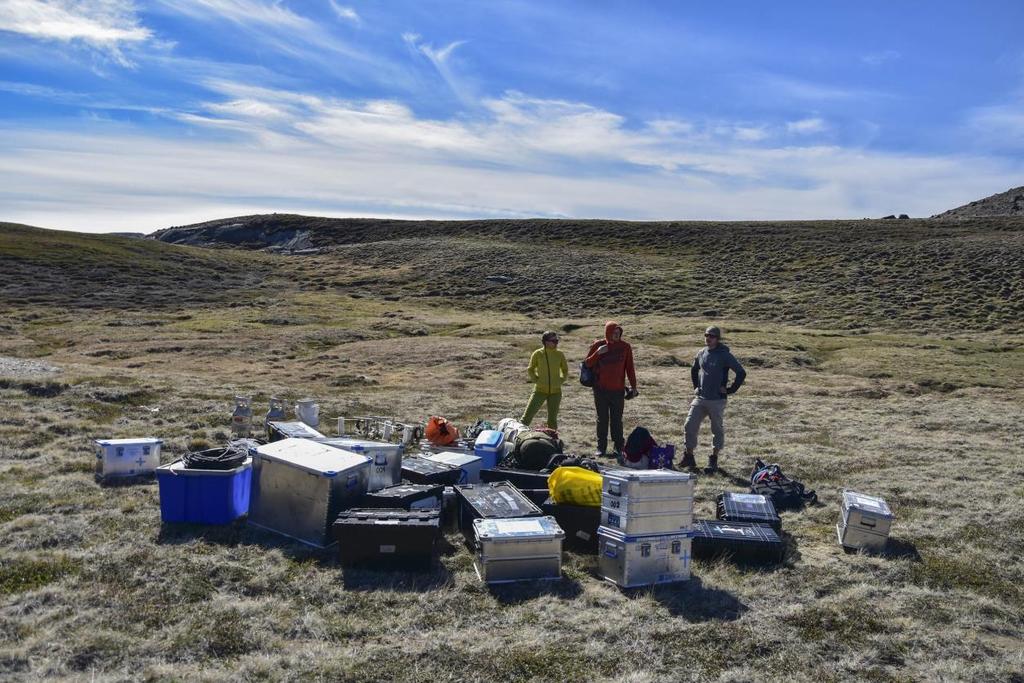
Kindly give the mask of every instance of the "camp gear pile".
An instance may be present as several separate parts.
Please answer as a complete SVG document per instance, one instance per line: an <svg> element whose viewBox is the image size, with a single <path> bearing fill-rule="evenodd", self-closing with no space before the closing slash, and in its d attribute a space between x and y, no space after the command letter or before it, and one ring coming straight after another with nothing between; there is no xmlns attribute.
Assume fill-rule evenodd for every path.
<svg viewBox="0 0 1024 683"><path fill-rule="evenodd" d="M469 429L473 437L460 440L457 426L436 415L424 427L384 417L337 418L339 436L327 436L302 420L286 421L277 398L265 422L267 442L256 438L235 439L225 446L188 452L180 459L160 466L161 439L153 438L96 440L96 475L101 484L157 477L163 523L229 524L247 516L249 524L317 548L336 546L341 566L428 571L437 566L438 542L445 531L461 531L480 581L487 583L561 578L562 550L597 555L596 576L626 588L684 581L690 577L691 559L724 558L741 563L777 564L785 561L786 539L778 510L797 510L818 500L803 484L784 475L780 465L755 461L749 492L724 491L716 498L716 520L694 519L695 475L664 468L634 469L566 453L557 432L532 430L510 417L493 425L480 419ZM884 499L845 490L836 531L839 544L849 551L884 551L894 517ZM638 453L650 466L672 462L645 429L632 433L625 458L635 463ZM232 424L240 407L252 411L247 401L236 401ZM390 440L371 440L370 434L387 435Z"/></svg>

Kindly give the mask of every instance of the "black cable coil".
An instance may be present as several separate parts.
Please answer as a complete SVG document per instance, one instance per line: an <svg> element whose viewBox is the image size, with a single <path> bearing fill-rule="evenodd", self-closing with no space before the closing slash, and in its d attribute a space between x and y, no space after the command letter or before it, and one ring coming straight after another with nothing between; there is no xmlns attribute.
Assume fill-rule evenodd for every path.
<svg viewBox="0 0 1024 683"><path fill-rule="evenodd" d="M221 470L228 470L236 468L243 464L248 456L248 449L244 443L231 442L228 446L208 449L186 453L183 457L184 467L188 469Z"/></svg>

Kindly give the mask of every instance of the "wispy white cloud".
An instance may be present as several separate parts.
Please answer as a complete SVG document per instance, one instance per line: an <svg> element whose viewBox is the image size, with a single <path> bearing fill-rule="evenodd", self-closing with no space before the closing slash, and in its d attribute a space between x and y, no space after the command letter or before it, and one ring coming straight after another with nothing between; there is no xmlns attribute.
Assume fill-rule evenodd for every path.
<svg viewBox="0 0 1024 683"><path fill-rule="evenodd" d="M867 53L861 56L860 61L865 64L874 67L880 66L886 63L898 60L903 56L899 51L890 49Z"/></svg>
<svg viewBox="0 0 1024 683"><path fill-rule="evenodd" d="M806 101L840 101L856 99L861 100L893 97L891 94L876 90L823 83L795 77L769 74L751 80L745 85L761 89L772 94L773 100L777 101L781 98Z"/></svg>
<svg viewBox="0 0 1024 683"><path fill-rule="evenodd" d="M202 19L213 17L221 18L240 25L252 25L256 24L291 29L307 29L314 25L311 20L293 12L278 1L254 0L160 0L161 3L178 13Z"/></svg>
<svg viewBox="0 0 1024 683"><path fill-rule="evenodd" d="M123 64L129 63L120 48L126 44L142 43L152 38L152 31L140 24L134 8L134 3L128 0L4 0L0 4L0 30L19 34L35 39L68 42L79 42L104 51Z"/></svg>
<svg viewBox="0 0 1024 683"><path fill-rule="evenodd" d="M79 131L0 130L0 201L5 207L5 219L75 229L150 229L221 215L265 211L292 211L328 215L385 215L411 217L560 216L640 219L767 219L877 216L897 212L929 216L962 199L993 192L1024 170L1021 160L895 154L822 145L797 146L787 143L788 127L744 122L657 120L633 123L622 115L584 103L538 98L514 92L481 103L482 116L427 119L399 101L351 101L227 81L205 83L223 98L174 116L195 129L188 136L161 137L103 121Z"/></svg>
<svg viewBox="0 0 1024 683"><path fill-rule="evenodd" d="M367 79L379 81L395 88L402 88L409 80L406 70L378 52L359 47L349 40L332 32L330 26L291 9L278 0L156 0L165 11L206 23L226 24L243 33L248 41L288 58L321 70L333 77L354 82Z"/></svg>
<svg viewBox="0 0 1024 683"><path fill-rule="evenodd" d="M335 13L339 18L357 25L362 23L361 18L354 8L338 4L335 0L329 0L329 3Z"/></svg>
<svg viewBox="0 0 1024 683"><path fill-rule="evenodd" d="M423 55L432 65L454 94L465 103L469 103L471 98L467 88L463 82L455 75L449 62L451 56L457 48L466 43L464 40L454 41L440 48L436 48L430 44L423 42L421 36L415 33L407 32L401 36L407 45L416 53Z"/></svg>
<svg viewBox="0 0 1024 683"><path fill-rule="evenodd" d="M807 135L821 133L827 131L827 125L823 118L813 117L787 122L786 129L789 133L803 135Z"/></svg>

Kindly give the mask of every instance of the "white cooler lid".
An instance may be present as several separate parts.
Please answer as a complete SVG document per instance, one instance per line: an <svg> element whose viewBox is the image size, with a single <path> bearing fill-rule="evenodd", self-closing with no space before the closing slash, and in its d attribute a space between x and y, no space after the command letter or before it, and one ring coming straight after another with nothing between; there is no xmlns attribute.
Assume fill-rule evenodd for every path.
<svg viewBox="0 0 1024 683"><path fill-rule="evenodd" d="M261 458L286 463L307 471L325 476L333 476L338 473L371 462L366 456L302 438L289 438L260 446L254 450Z"/></svg>
<svg viewBox="0 0 1024 683"><path fill-rule="evenodd" d="M162 444L162 440L157 438L147 437L142 438L108 439L98 439L94 442L102 446L114 446L137 445L149 445Z"/></svg>

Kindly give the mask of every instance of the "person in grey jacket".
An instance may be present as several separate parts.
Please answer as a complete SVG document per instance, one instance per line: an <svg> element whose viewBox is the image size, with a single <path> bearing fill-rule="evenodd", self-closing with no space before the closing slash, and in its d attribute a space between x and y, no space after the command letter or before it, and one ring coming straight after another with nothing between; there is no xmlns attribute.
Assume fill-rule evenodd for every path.
<svg viewBox="0 0 1024 683"><path fill-rule="evenodd" d="M695 393L684 425L685 439L685 452L680 467L696 468L694 452L700 427L705 417L710 418L713 437L713 450L705 472L712 473L718 470L718 457L724 445L724 415L728 395L736 392L744 382L746 375L745 370L726 345L721 342L721 330L713 325L705 330L705 347L698 352L691 367L691 377ZM729 370L736 373L732 384L728 384Z"/></svg>

